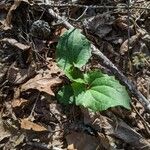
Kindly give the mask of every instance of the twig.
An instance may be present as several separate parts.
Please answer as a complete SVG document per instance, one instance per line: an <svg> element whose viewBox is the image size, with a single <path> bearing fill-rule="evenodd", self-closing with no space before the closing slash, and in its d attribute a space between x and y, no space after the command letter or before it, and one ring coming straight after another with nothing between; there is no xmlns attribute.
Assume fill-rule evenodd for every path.
<svg viewBox="0 0 150 150"><path fill-rule="evenodd" d="M130 6L130 0L128 0L128 6L127 4L128 8L128 20L127 18L128 22L128 53L129 51L130 44L129 46L130 40L130 8L129 10Z"/></svg>
<svg viewBox="0 0 150 150"><path fill-rule="evenodd" d="M150 135L150 126L149 126L147 121L145 120L143 116L141 116L141 115L133 104L131 104L131 105L135 111L142 121L142 123L144 126L148 135Z"/></svg>
<svg viewBox="0 0 150 150"><path fill-rule="evenodd" d="M77 21L81 19L86 13L86 12L88 9L89 8L85 8L85 9L81 15L76 19L68 18L73 21Z"/></svg>
<svg viewBox="0 0 150 150"><path fill-rule="evenodd" d="M49 9L49 13L55 18L56 18L62 22L68 29L73 28L75 28L66 20L65 20L51 9ZM45 3L49 5L49 0L45 0L47 2Z"/></svg>
<svg viewBox="0 0 150 150"><path fill-rule="evenodd" d="M117 8L122 9L128 9L128 6L125 5L121 6L116 6L102 5L87 5L73 4L68 3L62 4L58 3L48 4L47 2L45 3L37 4L40 6L49 9L47 8L60 7L71 7L86 8L90 8L95 9L99 8L114 9L119 9ZM149 10L150 12L150 8L146 7L140 7L134 6L130 6L129 9L140 9Z"/></svg>
<svg viewBox="0 0 150 150"><path fill-rule="evenodd" d="M150 102L143 96L141 92L137 90L135 85L130 81L129 81L125 75L123 75L123 73L119 71L117 67L106 57L103 53L92 44L91 43L92 53L95 55L100 59L103 61L104 65L108 67L112 72L115 76L117 76L119 80L123 82L128 89L133 93L138 100L149 113L150 113ZM59 20L63 20L62 17L61 17L57 14L51 9L49 9L49 12L51 15ZM63 23L63 24L67 29L74 28L69 22L65 20ZM49 3L50 2L46 3L49 4ZM47 1L49 0L45 0Z"/></svg>
<svg viewBox="0 0 150 150"><path fill-rule="evenodd" d="M40 96L40 92L38 92L35 102L32 109L30 114L28 118L28 119L32 120L34 111L38 100Z"/></svg>

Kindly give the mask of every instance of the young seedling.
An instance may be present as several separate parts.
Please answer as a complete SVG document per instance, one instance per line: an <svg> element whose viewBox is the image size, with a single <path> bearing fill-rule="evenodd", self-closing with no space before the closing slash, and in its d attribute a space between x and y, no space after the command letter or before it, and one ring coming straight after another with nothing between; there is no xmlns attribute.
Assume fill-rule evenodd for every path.
<svg viewBox="0 0 150 150"><path fill-rule="evenodd" d="M71 84L69 85L65 85L58 91L57 96L58 99L61 103L66 104L74 104L86 107L94 111L102 111L107 109L111 107L120 106L122 106L126 108L126 109L130 109L130 98L124 86L121 85L118 80L117 80L112 76L108 76L107 74L103 74L101 71L95 70L91 70L90 72L84 73L80 70L88 61L91 56L91 50L90 43L84 35L82 35L79 29L71 29L67 31L66 31L60 38L58 42L56 53L56 60L59 67L63 70L65 74L71 82Z"/></svg>

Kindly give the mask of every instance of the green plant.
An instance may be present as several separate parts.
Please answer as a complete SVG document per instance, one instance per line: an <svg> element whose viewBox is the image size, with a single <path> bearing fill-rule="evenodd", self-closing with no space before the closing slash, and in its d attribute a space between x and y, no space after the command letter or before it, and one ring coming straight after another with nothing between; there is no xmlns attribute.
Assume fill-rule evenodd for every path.
<svg viewBox="0 0 150 150"><path fill-rule="evenodd" d="M65 85L58 91L57 96L58 100L62 103L67 104L74 104L86 107L91 109L94 111L102 111L107 109L111 107L120 106L122 106L128 109L130 109L130 98L124 86L121 85L113 76L109 76L106 74L104 74L100 71L96 70L85 73L84 73L80 70L88 61L91 56L91 52L90 43L86 38L84 35L82 35L79 29L70 29L63 34L58 42L56 54L57 59L57 63L60 68L63 69L67 77L70 79L71 83L70 85Z"/></svg>
<svg viewBox="0 0 150 150"><path fill-rule="evenodd" d="M145 53L141 52L135 52L133 57L132 58L133 65L137 68L135 69L139 69L141 67L145 67L145 66L150 64L150 56L147 56Z"/></svg>

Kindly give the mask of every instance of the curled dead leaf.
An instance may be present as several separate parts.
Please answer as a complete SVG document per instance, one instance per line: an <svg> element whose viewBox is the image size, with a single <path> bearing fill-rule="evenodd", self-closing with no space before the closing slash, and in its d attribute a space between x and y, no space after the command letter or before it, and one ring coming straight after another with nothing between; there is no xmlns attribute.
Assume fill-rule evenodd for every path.
<svg viewBox="0 0 150 150"><path fill-rule="evenodd" d="M123 31L126 31L127 33L129 27L130 30L130 33L134 33L134 29L132 24L132 26L128 26L128 16L122 16L118 18L117 18L114 23L115 27L116 26Z"/></svg>
<svg viewBox="0 0 150 150"><path fill-rule="evenodd" d="M71 150L77 150L75 149L80 150L89 150L98 149L99 147L99 140L95 137L84 133L72 132L72 133L66 136L67 144L68 142L68 148L66 149Z"/></svg>
<svg viewBox="0 0 150 150"><path fill-rule="evenodd" d="M28 100L21 98L17 99L13 99L12 104L11 102L12 108L19 107L23 106L24 105L28 102Z"/></svg>
<svg viewBox="0 0 150 150"><path fill-rule="evenodd" d="M87 28L87 31L89 31L101 38L105 37L106 35L112 31L112 25L114 21L114 17L111 14L105 13L101 14L100 14L96 16L92 17L87 20L86 19L83 23L86 30Z"/></svg>
<svg viewBox="0 0 150 150"><path fill-rule="evenodd" d="M62 81L59 77L60 70L57 66L56 63L53 62L51 66L48 66L51 68L46 70L41 70L40 69L39 74L38 74L33 78L29 80L24 84L22 85L21 90L21 91L25 91L29 89L36 89L40 91L41 92L45 92L49 94L49 95L53 95L53 96L55 95L52 89L52 87L53 87L62 83Z"/></svg>
<svg viewBox="0 0 150 150"><path fill-rule="evenodd" d="M11 83L15 85L21 84L25 82L36 74L35 69L35 67L31 65L30 64L29 68L22 69L15 66L15 62L14 64L12 64L8 70L7 75L7 80Z"/></svg>
<svg viewBox="0 0 150 150"><path fill-rule="evenodd" d="M13 28L12 27L11 21L13 16L13 13L12 12L18 8L22 1L23 2L29 3L28 0L14 0L14 3L10 8L7 14L6 18L3 22L3 27L4 25L3 29L6 30Z"/></svg>
<svg viewBox="0 0 150 150"><path fill-rule="evenodd" d="M3 121L0 113L0 141L4 140L5 138L9 138L11 135L10 131L9 131L4 128Z"/></svg>
<svg viewBox="0 0 150 150"><path fill-rule="evenodd" d="M69 146L68 144L67 150L78 150L74 148L74 144L70 144Z"/></svg>
<svg viewBox="0 0 150 150"><path fill-rule="evenodd" d="M48 130L43 126L36 123L32 122L29 120L27 119L29 118L23 118L25 119L21 119L20 122L21 128L27 130L31 130L39 132L46 131Z"/></svg>
<svg viewBox="0 0 150 150"><path fill-rule="evenodd" d="M132 49L138 41L141 36L140 32L139 34L138 32L137 34L130 37L129 40L129 47L130 45L129 49ZM120 48L120 51L121 55L124 55L128 50L128 39L124 41Z"/></svg>
<svg viewBox="0 0 150 150"><path fill-rule="evenodd" d="M1 42L8 44L21 50L27 50L31 47L30 46L26 45L23 44L14 39L10 38L5 38L0 41Z"/></svg>

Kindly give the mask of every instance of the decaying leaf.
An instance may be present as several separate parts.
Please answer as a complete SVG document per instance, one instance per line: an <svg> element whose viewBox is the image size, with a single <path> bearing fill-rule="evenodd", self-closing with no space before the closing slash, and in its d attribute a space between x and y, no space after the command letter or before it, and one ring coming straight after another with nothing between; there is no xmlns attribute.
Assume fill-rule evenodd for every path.
<svg viewBox="0 0 150 150"><path fill-rule="evenodd" d="M27 130L31 130L39 132L46 131L48 130L43 126L36 123L32 122L29 120L27 119L29 118L23 118L25 119L21 119L20 122L21 128Z"/></svg>
<svg viewBox="0 0 150 150"><path fill-rule="evenodd" d="M12 26L11 22L13 15L13 11L17 9L21 3L22 2L30 3L27 1L29 0L14 0L14 3L9 10L7 14L6 19L2 22L4 26L4 28L2 29L7 30L12 28Z"/></svg>
<svg viewBox="0 0 150 150"><path fill-rule="evenodd" d="M30 46L26 45L23 44L14 39L10 38L5 38L0 41L1 42L8 44L21 50L27 50L31 47Z"/></svg>
<svg viewBox="0 0 150 150"><path fill-rule="evenodd" d="M116 137L114 138L120 139L126 143L127 143L132 147L136 148L137 149L142 149L142 147L145 147L145 150L149 150L150 149L150 145L147 139L146 139L140 134L133 129L122 120L118 119L113 113L109 112L107 112L107 117L100 114L96 114L98 115L92 113L92 114L88 111L84 109L83 110L85 123L91 124L95 129L99 130L103 129L105 133L105 136ZM100 140L103 140L101 137L100 137ZM105 142L103 141L103 142L101 141L103 143ZM111 142L110 140L109 143ZM100 136L102 135L98 135Z"/></svg>
<svg viewBox="0 0 150 150"><path fill-rule="evenodd" d="M40 70L39 74L38 74L33 78L29 80L24 84L22 85L21 90L24 91L28 90L29 89L36 89L40 91L41 92L45 92L51 95L54 95L54 93L51 88L56 85L60 84L62 81L59 77L60 70L56 65L54 62L53 65L52 64L51 69L48 69L44 71L45 70Z"/></svg>
<svg viewBox="0 0 150 150"><path fill-rule="evenodd" d="M31 65L30 64L29 68L22 69L15 66L15 62L14 64L12 64L8 70L7 75L7 80L11 83L15 85L24 83L25 82L36 74L35 69L35 67Z"/></svg>
<svg viewBox="0 0 150 150"><path fill-rule="evenodd" d="M141 35L142 34L138 33L137 34L130 37L129 40L129 49L132 49L138 41ZM124 41L120 48L120 51L121 55L124 55L128 50L128 39Z"/></svg>
<svg viewBox="0 0 150 150"><path fill-rule="evenodd" d="M103 13L105 14L100 14L96 16L89 18L87 19L89 20L85 20L84 23L85 28L89 31L95 35L96 35L101 38L105 37L106 35L112 31L112 25L114 21L114 17L112 16L108 13Z"/></svg>
<svg viewBox="0 0 150 150"><path fill-rule="evenodd" d="M1 141L6 138L9 138L11 135L11 133L7 130L4 128L3 123L1 116L1 113L0 115L0 141Z"/></svg>
<svg viewBox="0 0 150 150"><path fill-rule="evenodd" d="M84 133L80 133L76 132L73 131L73 132L67 135L66 138L68 146L68 149L71 150L76 150L74 149L81 150L94 150L98 148L99 148L99 144L100 144L98 139L95 137Z"/></svg>
<svg viewBox="0 0 150 150"><path fill-rule="evenodd" d="M65 31L66 33L67 29L63 27L64 28L60 28L56 29L55 34L54 32L55 36L62 36L64 33Z"/></svg>
<svg viewBox="0 0 150 150"><path fill-rule="evenodd" d="M28 102L28 100L21 98L17 99L13 99L13 100L11 104L13 108L17 107L21 107L22 106Z"/></svg>
<svg viewBox="0 0 150 150"><path fill-rule="evenodd" d="M119 27L119 31L121 28L121 31L123 31L127 32L129 27L131 33L134 33L133 25L131 26L128 25L128 16L121 16L115 20L114 25L117 25L115 26Z"/></svg>
<svg viewBox="0 0 150 150"><path fill-rule="evenodd" d="M14 137L14 142L13 146L16 147L22 143L23 143L23 139L24 141L25 135L23 134L19 134L21 135L17 135L16 138L14 135L13 139Z"/></svg>
<svg viewBox="0 0 150 150"><path fill-rule="evenodd" d="M5 0L1 0L0 3L0 9L6 9L7 7L6 2L5 4Z"/></svg>
<svg viewBox="0 0 150 150"><path fill-rule="evenodd" d="M22 144L25 138L25 135L22 133L15 133L14 135L10 137L9 141L5 143L5 147L4 145L3 149L7 149L11 150L14 149L14 150L18 148L20 144L21 145Z"/></svg>
<svg viewBox="0 0 150 150"><path fill-rule="evenodd" d="M112 135L118 138L123 140L124 141L137 149L143 149L141 148L145 147L145 150L149 150L150 148L150 144L144 137L134 130L128 125L123 121L118 119L117 120L117 124L116 124L113 122L108 122L111 124L112 128L113 129L108 130L106 129L107 134ZM116 127L117 125L117 129Z"/></svg>
<svg viewBox="0 0 150 150"><path fill-rule="evenodd" d="M12 12L14 10L20 5L21 1L17 0L15 0L13 5L11 7L8 13L6 18L3 23L4 25L4 30L10 29L12 26L11 26Z"/></svg>
<svg viewBox="0 0 150 150"><path fill-rule="evenodd" d="M67 149L70 150L78 150L74 148L74 144L69 144L71 145L68 145Z"/></svg>

